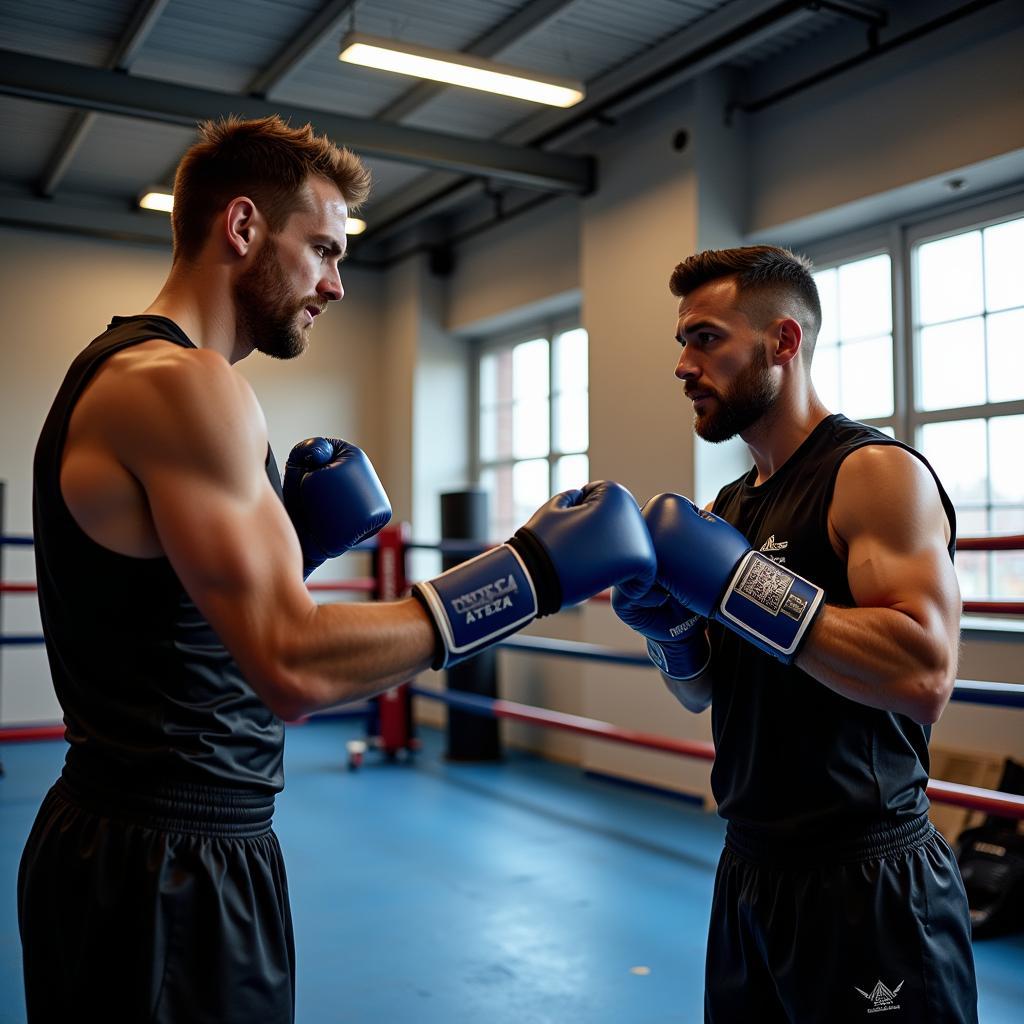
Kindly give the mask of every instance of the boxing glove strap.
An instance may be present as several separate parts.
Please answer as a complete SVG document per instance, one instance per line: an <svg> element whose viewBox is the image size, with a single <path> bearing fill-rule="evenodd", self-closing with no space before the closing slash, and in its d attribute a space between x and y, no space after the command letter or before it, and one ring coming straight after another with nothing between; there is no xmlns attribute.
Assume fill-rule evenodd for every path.
<svg viewBox="0 0 1024 1024"><path fill-rule="evenodd" d="M562 587L557 573L548 552L528 528L522 527L506 542L518 554L532 581L537 600L536 618L540 618L558 612L562 606Z"/></svg>
<svg viewBox="0 0 1024 1024"><path fill-rule="evenodd" d="M440 669L456 663L518 630L537 616L538 601L532 580L522 559L512 546L505 544L492 549L449 570L435 578L415 585L411 591L426 609L438 635L433 669Z"/></svg>
<svg viewBox="0 0 1024 1024"><path fill-rule="evenodd" d="M720 605L716 618L744 636L767 653L788 664L794 660L814 620L824 604L824 590L759 552L750 550L739 562Z"/></svg>

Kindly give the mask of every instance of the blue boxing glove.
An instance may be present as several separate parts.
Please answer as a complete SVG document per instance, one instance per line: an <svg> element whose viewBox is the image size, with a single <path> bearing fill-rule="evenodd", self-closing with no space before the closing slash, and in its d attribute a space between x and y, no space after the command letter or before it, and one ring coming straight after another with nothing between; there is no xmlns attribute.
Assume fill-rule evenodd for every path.
<svg viewBox="0 0 1024 1024"><path fill-rule="evenodd" d="M701 674L710 661L710 647L706 633L707 620L681 604L657 582L643 591L634 582L629 581L613 589L612 607L618 617L626 624L646 638L648 655L661 672L675 680L690 680Z"/></svg>
<svg viewBox="0 0 1024 1024"><path fill-rule="evenodd" d="M721 623L782 662L792 664L824 602L824 590L753 549L747 539L729 523L714 514L698 508L688 498L668 493L655 496L644 507L643 514L658 557L658 581L682 606Z"/></svg>
<svg viewBox="0 0 1024 1024"><path fill-rule="evenodd" d="M325 438L310 438L295 445L288 458L283 483L284 504L301 543L304 566L304 578L327 559L338 556L376 533L388 523L391 517L391 505L369 458L358 447L342 440Z"/></svg>
<svg viewBox="0 0 1024 1024"><path fill-rule="evenodd" d="M434 624L438 641L434 669L449 667L519 630L534 619L584 601L617 582L636 579L640 589L648 589L654 580L656 566L652 542L633 496L617 483L601 481L555 495L508 541L428 581L414 585L413 594L423 604Z"/></svg>

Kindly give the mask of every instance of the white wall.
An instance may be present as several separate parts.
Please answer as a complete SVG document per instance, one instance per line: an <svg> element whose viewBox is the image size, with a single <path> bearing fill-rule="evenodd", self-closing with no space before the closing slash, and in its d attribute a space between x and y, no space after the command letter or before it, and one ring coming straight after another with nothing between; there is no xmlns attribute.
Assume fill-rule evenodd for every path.
<svg viewBox="0 0 1024 1024"><path fill-rule="evenodd" d="M147 306L163 282L170 263L170 251L59 234L0 228L0 307L5 330L0 346L0 477L8 482L6 533L31 534L31 460L41 425L72 358L118 314L131 314ZM351 269L345 274L346 300L333 306L313 330L309 352L290 364L253 355L238 366L252 382L267 415L271 441L280 466L295 442L313 434L341 436L357 442L372 454L380 444L384 387L380 359L380 280L376 274ZM2 698L0 722L51 721L59 717L42 648L3 648L2 653ZM39 633L38 611L34 597L3 596L5 633ZM31 549L7 548L4 575L7 580L33 580L35 575ZM368 568L335 564L320 571L331 578ZM386 471L381 472L386 487L391 484Z"/></svg>

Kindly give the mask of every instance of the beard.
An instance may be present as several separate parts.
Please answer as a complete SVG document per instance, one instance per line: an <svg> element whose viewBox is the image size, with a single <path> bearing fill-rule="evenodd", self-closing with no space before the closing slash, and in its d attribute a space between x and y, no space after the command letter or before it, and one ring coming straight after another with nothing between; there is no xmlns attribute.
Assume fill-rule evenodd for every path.
<svg viewBox="0 0 1024 1024"><path fill-rule="evenodd" d="M307 346L306 330L298 323L298 316L307 305L322 307L324 302L317 296L309 296L301 299L290 290L278 257L278 248L273 238L269 237L257 254L253 264L237 281L235 287L235 299L240 335L258 351L278 359L292 359L304 352Z"/></svg>
<svg viewBox="0 0 1024 1024"><path fill-rule="evenodd" d="M730 439L741 433L757 421L772 408L777 398L778 388L771 376L764 348L758 344L750 361L726 392L714 397L715 409L702 415L695 414L694 430L701 438L712 443L720 443Z"/></svg>

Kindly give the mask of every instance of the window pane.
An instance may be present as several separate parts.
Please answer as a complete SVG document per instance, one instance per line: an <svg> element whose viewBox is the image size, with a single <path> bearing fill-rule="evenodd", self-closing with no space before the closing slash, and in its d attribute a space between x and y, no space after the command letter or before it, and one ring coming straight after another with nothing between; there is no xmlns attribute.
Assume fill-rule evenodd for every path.
<svg viewBox="0 0 1024 1024"><path fill-rule="evenodd" d="M511 404L504 404L494 408L482 408L480 415L480 460L485 461L493 461L510 458L512 454L512 426L513 412Z"/></svg>
<svg viewBox="0 0 1024 1024"><path fill-rule="evenodd" d="M574 452L585 451L588 446L589 429L588 416L588 394L584 391L556 395L553 401L553 410L555 418L555 449L562 452Z"/></svg>
<svg viewBox="0 0 1024 1024"><path fill-rule="evenodd" d="M581 327L557 335L554 341L554 357L555 371L554 390L558 392L576 392L585 391L588 386L588 333Z"/></svg>
<svg viewBox="0 0 1024 1024"><path fill-rule="evenodd" d="M479 394L481 406L495 406L498 401L498 353L492 352L483 354L480 361L479 378Z"/></svg>
<svg viewBox="0 0 1024 1024"><path fill-rule="evenodd" d="M999 600L1015 600L1024 599L1024 553L1007 551L994 553L991 557L991 598Z"/></svg>
<svg viewBox="0 0 1024 1024"><path fill-rule="evenodd" d="M481 409L479 421L479 453L482 461L494 461L498 456L497 433L497 409Z"/></svg>
<svg viewBox="0 0 1024 1024"><path fill-rule="evenodd" d="M920 365L920 407L926 410L960 407L985 403L984 323L979 318L923 328L920 333L919 351Z"/></svg>
<svg viewBox="0 0 1024 1024"><path fill-rule="evenodd" d="M557 460L555 467L554 492L559 492L570 489L580 488L589 481L589 459L587 455L571 455Z"/></svg>
<svg viewBox="0 0 1024 1024"><path fill-rule="evenodd" d="M918 447L933 467L955 505L972 501L982 503L987 500L987 469L985 420L973 419L953 422L929 424L920 427Z"/></svg>
<svg viewBox="0 0 1024 1024"><path fill-rule="evenodd" d="M512 352L513 376L513 397L515 401L546 399L549 393L549 367L548 344L546 339L541 338L516 345Z"/></svg>
<svg viewBox="0 0 1024 1024"><path fill-rule="evenodd" d="M986 599L990 593L988 572L989 564L989 556L982 552L965 552L957 556L955 564L963 600L975 600Z"/></svg>
<svg viewBox="0 0 1024 1024"><path fill-rule="evenodd" d="M509 536L522 522L516 518L513 497L513 477L511 464L481 470L480 487L489 493L489 512L491 535L489 539L493 540Z"/></svg>
<svg viewBox="0 0 1024 1024"><path fill-rule="evenodd" d="M996 417L989 421L990 475L991 497L994 502L1024 503L1024 475L1021 471L1024 448L1024 415Z"/></svg>
<svg viewBox="0 0 1024 1024"><path fill-rule="evenodd" d="M990 316L987 321L988 341L988 372L989 402L1006 401L1024 398L1024 310L1015 310Z"/></svg>
<svg viewBox="0 0 1024 1024"><path fill-rule="evenodd" d="M991 532L996 533L1024 533L1024 507L1019 508L994 508L991 515Z"/></svg>
<svg viewBox="0 0 1024 1024"><path fill-rule="evenodd" d="M995 310L1024 305L1024 266L1021 255L1024 251L1024 218L991 227L984 231L984 248L986 305L988 309Z"/></svg>
<svg viewBox="0 0 1024 1024"><path fill-rule="evenodd" d="M839 269L838 289L839 307L839 335L842 340L891 333L892 328L891 305L891 281L890 260L888 253L843 265Z"/></svg>
<svg viewBox="0 0 1024 1024"><path fill-rule="evenodd" d="M969 537L986 535L989 531L988 522L988 513L985 508L966 509L958 509L956 513L957 521L957 537Z"/></svg>
<svg viewBox="0 0 1024 1024"><path fill-rule="evenodd" d="M839 350L835 346L822 349L820 346L815 348L812 363L812 381L817 392L824 405L831 411L836 411L842 408L839 385Z"/></svg>
<svg viewBox="0 0 1024 1024"><path fill-rule="evenodd" d="M838 270L834 268L820 272L813 275L818 290L822 311L822 324L819 332L816 351L835 345L838 337L839 314L838 305Z"/></svg>
<svg viewBox="0 0 1024 1024"><path fill-rule="evenodd" d="M513 453L516 458L528 458L548 455L550 434L549 421L549 402L545 399L517 402L513 409Z"/></svg>
<svg viewBox="0 0 1024 1024"><path fill-rule="evenodd" d="M840 380L842 396L841 411L854 418L865 418L891 416L894 407L893 388L892 346L891 336L886 336L842 344L840 348Z"/></svg>
<svg viewBox="0 0 1024 1024"><path fill-rule="evenodd" d="M512 469L515 516L516 523L521 523L530 517L551 495L549 488L549 465L546 458L515 463Z"/></svg>
<svg viewBox="0 0 1024 1024"><path fill-rule="evenodd" d="M980 314L983 308L981 231L973 231L921 245L917 250L918 323L929 324Z"/></svg>

